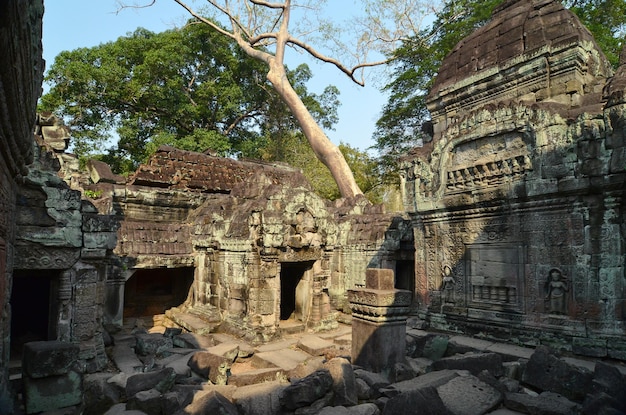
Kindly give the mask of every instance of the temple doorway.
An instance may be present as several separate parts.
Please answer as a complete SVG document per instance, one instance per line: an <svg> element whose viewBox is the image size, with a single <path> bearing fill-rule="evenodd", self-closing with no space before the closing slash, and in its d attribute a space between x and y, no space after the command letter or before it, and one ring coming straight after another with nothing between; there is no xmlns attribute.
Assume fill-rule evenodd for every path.
<svg viewBox="0 0 626 415"><path fill-rule="evenodd" d="M126 281L124 289L124 307L123 316L125 320L130 318L151 317L164 314L167 309L181 305L185 302L194 279L194 267L189 267L178 268L137 269L130 278Z"/></svg>
<svg viewBox="0 0 626 415"><path fill-rule="evenodd" d="M308 314L310 298L310 286L313 261L305 262L287 262L281 263L280 282L280 321L293 320L297 322L302 322L306 321Z"/></svg>
<svg viewBox="0 0 626 415"><path fill-rule="evenodd" d="M415 265L413 260L397 260L395 268L395 288L405 290L411 291L411 293L415 293Z"/></svg>
<svg viewBox="0 0 626 415"><path fill-rule="evenodd" d="M15 270L13 274L13 284L11 294L11 359L20 358L23 345L28 342L53 340L57 339L58 289L60 274L59 270Z"/></svg>

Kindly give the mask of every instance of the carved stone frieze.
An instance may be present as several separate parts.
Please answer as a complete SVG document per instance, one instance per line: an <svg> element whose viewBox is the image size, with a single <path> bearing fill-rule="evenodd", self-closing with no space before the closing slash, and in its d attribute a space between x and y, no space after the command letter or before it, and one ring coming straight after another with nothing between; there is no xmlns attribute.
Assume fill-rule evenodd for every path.
<svg viewBox="0 0 626 415"><path fill-rule="evenodd" d="M16 269L69 269L77 262L80 257L81 249L47 247L35 245L17 245L16 250L15 263L14 265Z"/></svg>

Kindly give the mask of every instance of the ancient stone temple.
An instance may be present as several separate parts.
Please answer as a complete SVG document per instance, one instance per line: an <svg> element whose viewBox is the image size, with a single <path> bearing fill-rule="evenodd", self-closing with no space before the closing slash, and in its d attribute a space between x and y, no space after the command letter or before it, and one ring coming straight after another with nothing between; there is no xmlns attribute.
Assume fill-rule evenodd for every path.
<svg viewBox="0 0 626 415"><path fill-rule="evenodd" d="M404 169L405 205L414 223L416 254L416 293L419 303L419 313L433 328L472 333L534 345L540 342L587 355L626 359L626 125L625 74L626 56L622 53L622 65L615 75L587 29L556 1L506 1L495 12L490 22L459 43L445 60L426 102L432 116L434 134L431 141L408 156Z"/></svg>
<svg viewBox="0 0 626 415"><path fill-rule="evenodd" d="M16 199L18 185L27 173L26 165L33 161L32 135L37 100L40 94L44 67L41 42L43 7L43 0L23 2L9 0L0 3L0 86L0 175L0 412L4 411L10 401L8 394L8 375L11 334L11 305L12 273L14 268Z"/></svg>

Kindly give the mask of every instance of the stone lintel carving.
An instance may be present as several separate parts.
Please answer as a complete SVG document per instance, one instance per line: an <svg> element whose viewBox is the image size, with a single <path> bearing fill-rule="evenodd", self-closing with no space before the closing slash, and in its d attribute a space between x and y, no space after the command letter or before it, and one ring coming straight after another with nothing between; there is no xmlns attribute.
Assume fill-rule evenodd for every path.
<svg viewBox="0 0 626 415"><path fill-rule="evenodd" d="M395 289L391 290L377 290L364 288L357 290L348 290L348 298L351 303L375 307L398 307L407 306L411 304L412 292L405 290L399 290Z"/></svg>
<svg viewBox="0 0 626 415"><path fill-rule="evenodd" d="M14 258L14 265L15 269L69 269L78 261L81 252L81 248L71 249L38 246L29 244L27 245L20 245L16 246L16 254Z"/></svg>

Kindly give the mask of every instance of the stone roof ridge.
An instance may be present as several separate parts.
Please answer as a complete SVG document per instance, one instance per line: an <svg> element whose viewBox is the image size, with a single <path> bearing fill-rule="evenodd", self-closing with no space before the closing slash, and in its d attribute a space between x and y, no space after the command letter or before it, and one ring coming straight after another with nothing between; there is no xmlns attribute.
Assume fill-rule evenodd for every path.
<svg viewBox="0 0 626 415"><path fill-rule="evenodd" d="M619 66L613 77L608 80L603 91L603 97L607 102L606 106L608 107L620 104L626 104L626 43L621 52Z"/></svg>
<svg viewBox="0 0 626 415"><path fill-rule="evenodd" d="M529 54L539 50L543 47L560 44L564 45L587 40L595 45L595 40L589 31L573 13L563 7L558 1L548 0L508 0L495 10L490 21L459 42L444 60L430 94L435 94L446 87L471 76L475 73L499 66L524 54Z"/></svg>

